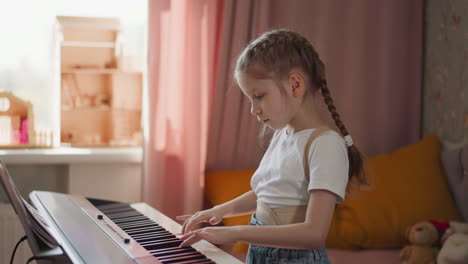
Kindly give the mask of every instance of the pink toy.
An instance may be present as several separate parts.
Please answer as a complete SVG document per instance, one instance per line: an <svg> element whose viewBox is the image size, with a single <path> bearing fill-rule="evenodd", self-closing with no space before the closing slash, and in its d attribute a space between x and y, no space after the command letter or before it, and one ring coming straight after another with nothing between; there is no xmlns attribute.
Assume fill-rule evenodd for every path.
<svg viewBox="0 0 468 264"><path fill-rule="evenodd" d="M19 143L22 144L28 144L28 120L26 119L22 119L21 122L20 128L20 132Z"/></svg>

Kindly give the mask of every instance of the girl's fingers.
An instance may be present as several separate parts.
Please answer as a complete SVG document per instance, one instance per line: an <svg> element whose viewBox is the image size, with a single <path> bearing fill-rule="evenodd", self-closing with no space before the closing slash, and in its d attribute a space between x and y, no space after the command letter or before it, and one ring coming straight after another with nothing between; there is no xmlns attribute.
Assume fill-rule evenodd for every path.
<svg viewBox="0 0 468 264"><path fill-rule="evenodd" d="M195 235L195 232L191 232L186 234L185 234L180 237L179 239L184 240L185 240L194 235Z"/></svg>
<svg viewBox="0 0 468 264"><path fill-rule="evenodd" d="M182 226L181 233L184 234L186 233L186 227L190 219L189 219L185 221Z"/></svg>
<svg viewBox="0 0 468 264"><path fill-rule="evenodd" d="M216 216L212 216L214 217L210 218L209 222L211 225L215 225L219 223L220 223L220 218L219 220Z"/></svg>
<svg viewBox="0 0 468 264"><path fill-rule="evenodd" d="M222 220L215 216L208 218L209 216L203 214L197 213L193 215L185 215L177 216L176 219L179 220L183 220L185 221L182 226L181 233L185 234L193 230L197 229L199 224L203 222L208 222L212 225L218 224L218 223Z"/></svg>
<svg viewBox="0 0 468 264"><path fill-rule="evenodd" d="M184 234L184 231L188 221L189 218L190 220L190 217L194 216L192 215L182 215L180 216L176 216L176 220L179 220L184 221L183 226L182 224L182 229L181 233Z"/></svg>
<svg viewBox="0 0 468 264"><path fill-rule="evenodd" d="M185 229L184 227L183 229L183 233L187 233L192 231L194 229L193 226L199 223L199 222L197 217L193 218L192 218L186 221Z"/></svg>
<svg viewBox="0 0 468 264"><path fill-rule="evenodd" d="M181 237L180 239L184 241L180 244L180 248L181 247L189 246L201 240L201 238L199 238L196 232L191 232Z"/></svg>
<svg viewBox="0 0 468 264"><path fill-rule="evenodd" d="M182 215L180 216L176 216L176 220L179 220L184 221L190 218L192 215Z"/></svg>
<svg viewBox="0 0 468 264"><path fill-rule="evenodd" d="M192 231L193 227L192 229L193 224L199 223L198 222L198 218L200 217L194 216L191 217L185 221L182 227L182 233L184 234L188 232Z"/></svg>
<svg viewBox="0 0 468 264"><path fill-rule="evenodd" d="M206 216L201 215L197 215L192 217L185 222L182 229L182 233L184 233L184 234L194 230L197 229L199 224L203 222L207 222Z"/></svg>

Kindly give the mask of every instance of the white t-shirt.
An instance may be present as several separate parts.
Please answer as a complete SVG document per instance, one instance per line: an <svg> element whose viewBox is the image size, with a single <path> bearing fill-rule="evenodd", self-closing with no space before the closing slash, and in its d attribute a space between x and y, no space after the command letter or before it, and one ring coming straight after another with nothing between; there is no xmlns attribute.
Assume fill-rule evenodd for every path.
<svg viewBox="0 0 468 264"><path fill-rule="evenodd" d="M289 128L285 128L275 133L265 154L264 155L258 168L251 179L251 186L260 200L273 208L307 205L309 197L309 191L315 189L325 189L337 195L337 203L341 203L344 199L348 177L348 172L349 164L346 145L343 138L336 131L330 131L326 132L314 140L310 147L309 154L310 180L308 185L304 172L303 155L306 143L314 129L308 129L300 131L296 133L287 132Z"/></svg>

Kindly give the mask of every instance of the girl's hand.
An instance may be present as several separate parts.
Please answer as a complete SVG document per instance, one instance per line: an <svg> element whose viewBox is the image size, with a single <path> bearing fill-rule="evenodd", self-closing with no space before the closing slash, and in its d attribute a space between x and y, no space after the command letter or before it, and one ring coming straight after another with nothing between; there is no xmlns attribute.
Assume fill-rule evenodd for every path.
<svg viewBox="0 0 468 264"><path fill-rule="evenodd" d="M222 217L223 219L223 214L214 208L198 212L192 215L187 215L177 216L176 219L184 221L184 223L182 227L182 234L185 234L199 228L201 223L207 222L211 224L211 225L215 225L222 221Z"/></svg>
<svg viewBox="0 0 468 264"><path fill-rule="evenodd" d="M205 227L207 228L198 229L194 231L188 233L179 238L183 241L180 247L189 246L203 239L208 241L213 244L231 244L237 241L237 238L235 237L236 231L235 233L234 227Z"/></svg>

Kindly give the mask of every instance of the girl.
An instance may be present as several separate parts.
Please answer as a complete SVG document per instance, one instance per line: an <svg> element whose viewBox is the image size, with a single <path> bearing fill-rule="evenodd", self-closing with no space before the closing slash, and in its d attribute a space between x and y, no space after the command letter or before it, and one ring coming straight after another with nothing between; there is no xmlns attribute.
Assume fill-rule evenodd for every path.
<svg viewBox="0 0 468 264"><path fill-rule="evenodd" d="M241 241L250 244L246 263L329 263L324 245L330 226L335 205L344 200L348 179L354 178L360 183L365 183L361 155L353 143L334 106L325 77L324 66L317 53L307 39L296 33L286 30L275 30L266 33L249 44L238 58L235 69L235 79L240 88L251 103L251 113L267 127L275 131L267 150L258 168L251 179L252 190L230 201L207 210L198 212L193 215L180 216L176 219L185 221L182 228L182 246L190 245L203 238L215 244L225 244ZM197 229L200 223L207 222L213 225L219 223L224 217L253 213L250 226L212 227ZM314 100L319 96L323 96L328 109L342 135L328 128Z"/></svg>

